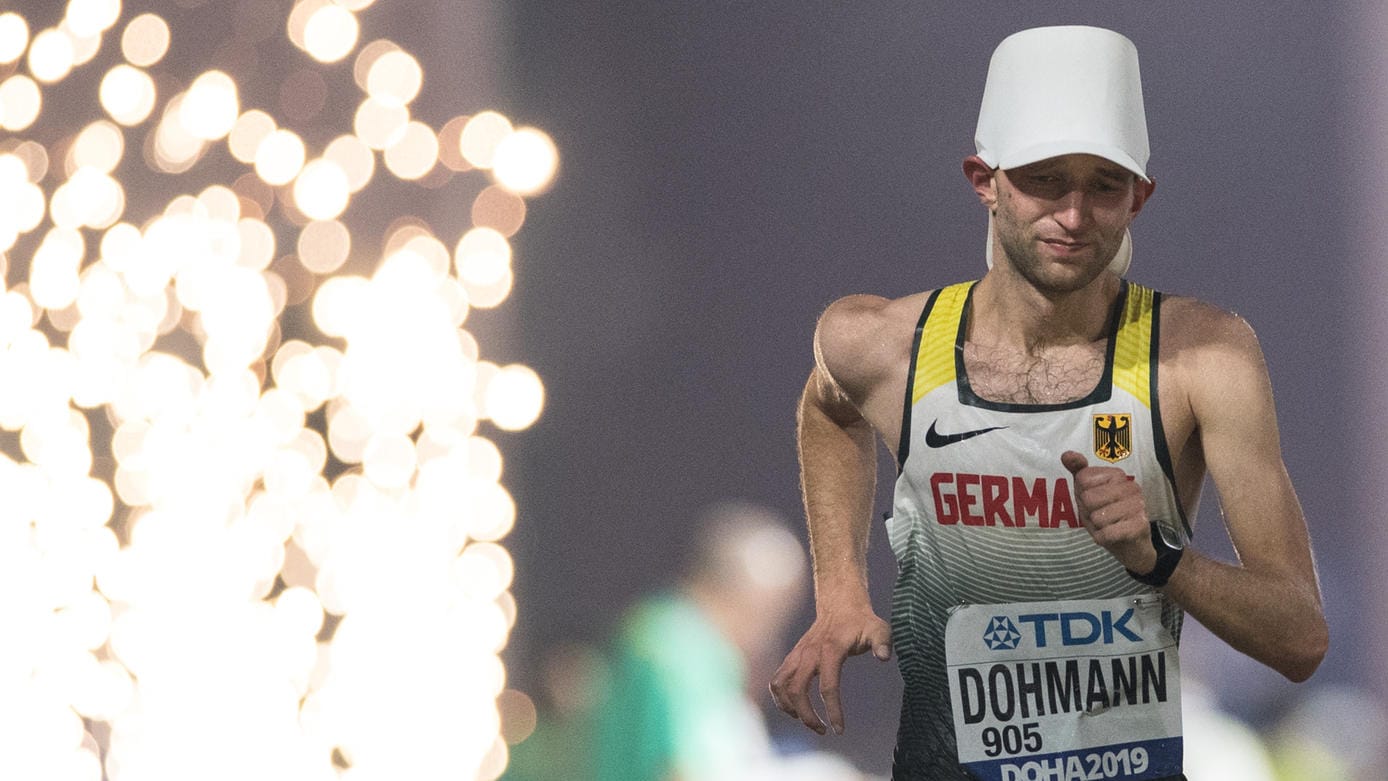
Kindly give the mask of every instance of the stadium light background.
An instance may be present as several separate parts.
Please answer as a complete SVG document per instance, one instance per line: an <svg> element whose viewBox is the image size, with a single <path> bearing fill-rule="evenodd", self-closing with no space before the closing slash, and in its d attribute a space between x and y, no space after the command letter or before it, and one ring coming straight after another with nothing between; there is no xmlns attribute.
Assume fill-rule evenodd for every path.
<svg viewBox="0 0 1388 781"><path fill-rule="evenodd" d="M516 618L512 558L503 544L517 515L492 431L524 430L541 414L545 390L535 370L489 360L484 311L504 306L515 281L511 239L525 221L526 199L545 191L557 171L558 152L547 134L481 106L458 106L437 125L415 116L415 101L434 80L407 47L372 32L397 4L367 0L150 4L74 0L0 12L0 244L5 270L0 306L0 591L0 777L127 781L163 779L496 778L507 763L499 707L526 712L526 697L508 689L501 653ZM450 205L442 220L415 216L404 186ZM486 6L468 6L467 24L486 30Z"/></svg>

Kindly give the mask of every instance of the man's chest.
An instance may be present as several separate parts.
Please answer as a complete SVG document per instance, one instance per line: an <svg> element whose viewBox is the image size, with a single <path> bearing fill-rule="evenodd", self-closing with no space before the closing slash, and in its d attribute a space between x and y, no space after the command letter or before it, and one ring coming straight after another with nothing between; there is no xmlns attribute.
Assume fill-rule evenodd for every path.
<svg viewBox="0 0 1388 781"><path fill-rule="evenodd" d="M983 346L967 343L963 347L965 375L973 392L987 401L1015 404L1051 404L1064 403L1083 398L1092 392L1101 380L1105 367L1107 340L1087 344L1050 349L1034 353Z"/></svg>

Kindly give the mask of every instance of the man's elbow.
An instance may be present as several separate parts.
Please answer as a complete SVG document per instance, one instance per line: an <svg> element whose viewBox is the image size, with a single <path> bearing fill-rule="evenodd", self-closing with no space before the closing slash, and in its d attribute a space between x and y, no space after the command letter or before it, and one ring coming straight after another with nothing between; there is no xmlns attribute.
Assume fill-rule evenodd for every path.
<svg viewBox="0 0 1388 781"><path fill-rule="evenodd" d="M1329 646L1329 631L1324 619L1320 618L1313 629L1291 640L1284 656L1277 668L1280 673L1293 682L1299 683L1308 680L1323 661Z"/></svg>

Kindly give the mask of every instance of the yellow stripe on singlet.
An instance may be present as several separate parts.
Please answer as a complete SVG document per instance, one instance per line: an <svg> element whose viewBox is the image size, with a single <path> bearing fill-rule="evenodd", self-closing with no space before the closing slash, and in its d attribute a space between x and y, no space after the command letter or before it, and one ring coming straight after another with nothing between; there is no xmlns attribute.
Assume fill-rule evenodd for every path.
<svg viewBox="0 0 1388 781"><path fill-rule="evenodd" d="M945 384L954 382L956 378L955 347L964 305L973 282L964 282L941 289L924 325L916 359L916 368L912 383L912 405L916 403L931 391Z"/></svg>
<svg viewBox="0 0 1388 781"><path fill-rule="evenodd" d="M1114 352L1113 385L1126 391L1150 408L1152 343L1151 345L1155 295L1152 289L1129 282L1126 303L1119 322Z"/></svg>

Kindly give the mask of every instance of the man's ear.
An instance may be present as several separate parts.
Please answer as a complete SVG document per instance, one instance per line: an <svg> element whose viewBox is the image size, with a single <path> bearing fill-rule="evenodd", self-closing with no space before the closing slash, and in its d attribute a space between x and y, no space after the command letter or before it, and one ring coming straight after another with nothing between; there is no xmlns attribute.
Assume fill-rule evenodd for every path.
<svg viewBox="0 0 1388 781"><path fill-rule="evenodd" d="M972 155L963 160L963 172L983 204L991 210L996 202L997 197L995 187L994 169L976 155Z"/></svg>
<svg viewBox="0 0 1388 781"><path fill-rule="evenodd" d="M1131 216L1134 217L1138 214L1155 190L1156 184L1154 180L1149 181L1145 181L1141 179L1136 179L1134 185L1134 195L1133 204L1131 210Z"/></svg>

